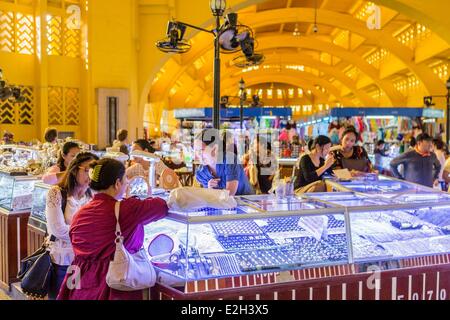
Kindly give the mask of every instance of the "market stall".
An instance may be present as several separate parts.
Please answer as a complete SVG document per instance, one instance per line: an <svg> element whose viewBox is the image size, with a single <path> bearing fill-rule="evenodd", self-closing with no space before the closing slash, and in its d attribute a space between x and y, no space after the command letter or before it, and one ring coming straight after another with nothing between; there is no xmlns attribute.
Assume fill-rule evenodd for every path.
<svg viewBox="0 0 450 320"><path fill-rule="evenodd" d="M381 140L385 141L385 156L381 156L381 162L380 166L385 173L390 173L390 162L401 153L402 149L408 149L407 142L403 138L414 135L414 130L420 130L429 134L434 138L443 132L442 126L438 125L437 119L444 119L444 111L442 110L427 108L399 108L336 108L331 110L331 118L335 122L330 124L330 136L333 136L333 128L337 134L341 122L355 126L361 134L361 139L372 163L375 164L375 156L376 142Z"/></svg>
<svg viewBox="0 0 450 320"><path fill-rule="evenodd" d="M32 194L35 183L40 180L40 167L37 163L37 150L33 148L8 145L10 146L1 146L0 162L0 287L8 289L11 284L16 281L21 259L27 256L27 225L32 205Z"/></svg>
<svg viewBox="0 0 450 320"><path fill-rule="evenodd" d="M203 209L199 210L171 211L168 218L146 227L146 246L150 245L156 237L165 237L170 245L165 246L168 250L152 258L160 274L159 282L152 290L153 299L360 299L368 300L389 299L437 299L448 299L450 264L450 195L429 191L434 198L412 203L402 196L402 190L393 189L390 197L378 193L366 194L355 192L342 192L279 198L272 196L249 196L237 198L239 207L229 210ZM388 180L387 184L398 184L396 180Z"/></svg>

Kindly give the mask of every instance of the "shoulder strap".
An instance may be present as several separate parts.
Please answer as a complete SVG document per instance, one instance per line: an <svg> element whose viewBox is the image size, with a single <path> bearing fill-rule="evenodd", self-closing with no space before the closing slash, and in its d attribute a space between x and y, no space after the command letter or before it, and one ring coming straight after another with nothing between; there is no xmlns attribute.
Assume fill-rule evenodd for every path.
<svg viewBox="0 0 450 320"><path fill-rule="evenodd" d="M64 215L67 203L67 198L68 194L66 189L62 188L60 188L61 198L61 207L63 214Z"/></svg>
<svg viewBox="0 0 450 320"><path fill-rule="evenodd" d="M116 201L115 206L116 228L115 234L116 236L116 243L121 242L123 242L123 238L122 235L119 221L120 211L120 202L118 201Z"/></svg>

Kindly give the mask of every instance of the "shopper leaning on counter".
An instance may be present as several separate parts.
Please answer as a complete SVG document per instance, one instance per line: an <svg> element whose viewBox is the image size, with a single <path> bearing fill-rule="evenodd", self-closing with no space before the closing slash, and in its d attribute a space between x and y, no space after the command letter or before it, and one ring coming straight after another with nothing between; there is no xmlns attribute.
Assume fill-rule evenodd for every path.
<svg viewBox="0 0 450 320"><path fill-rule="evenodd" d="M327 173L331 174L330 168L334 165L335 159L332 153L330 153L331 145L331 139L326 136L319 136L314 139L312 143L308 143L308 146L311 151L301 157L299 168L295 182L295 188L297 189L318 181L322 180L323 175Z"/></svg>
<svg viewBox="0 0 450 320"><path fill-rule="evenodd" d="M432 143L433 139L428 134L424 133L417 136L416 141L417 143L414 149L404 153L391 161L390 166L395 177L411 182L430 187L437 186L439 181L439 176L441 169L441 165L435 154L432 152ZM401 164L404 169L404 174L400 175L399 168Z"/></svg>
<svg viewBox="0 0 450 320"><path fill-rule="evenodd" d="M72 263L74 256L69 236L69 229L74 215L78 209L90 201L92 197L89 187L89 166L91 162L99 158L95 155L87 152L78 153L70 164L61 182L49 190L46 202L45 212L47 220L47 229L49 236L48 240L49 244L50 254L54 268L50 281L49 297L50 301L56 299L62 282L65 276L68 266Z"/></svg>
<svg viewBox="0 0 450 320"><path fill-rule="evenodd" d="M341 138L341 144L333 152L336 163L334 169L346 169L360 171L365 172L369 172L373 171L373 167L371 162L365 149L361 146L355 145L359 139L359 134L353 126L348 126L343 132Z"/></svg>
<svg viewBox="0 0 450 320"><path fill-rule="evenodd" d="M54 185L61 181L62 176L61 172L65 172L70 163L80 151L80 147L77 143L69 141L64 144L62 150L60 150L58 158L56 165L49 168L42 178L42 181L47 184Z"/></svg>
<svg viewBox="0 0 450 320"><path fill-rule="evenodd" d="M225 189L229 191L231 196L238 195L249 195L255 193L249 182L242 165L237 162L234 145L230 146L226 144L226 137L220 136L217 130L211 129L205 129L196 136L195 143L197 144L202 156L202 164L196 172L196 179L204 188L219 189ZM224 150L229 151L224 153Z"/></svg>
<svg viewBox="0 0 450 320"><path fill-rule="evenodd" d="M125 248L132 254L140 250L144 240L144 229L145 225L163 218L167 215L168 209L165 201L159 198L150 198L143 200L136 198L123 199L127 188L128 182L125 172L125 166L119 161L112 159L103 159L91 163L89 176L91 180L90 187L97 192L92 201L80 209L74 217L70 230L70 236L75 256L72 266L79 276L78 281L74 286L69 272L65 278L58 297L59 300L139 300L143 298L142 291L120 291L112 289L106 284L106 276L110 262L113 258L116 246L115 242L116 220L114 207L117 201L121 201L119 220Z"/></svg>

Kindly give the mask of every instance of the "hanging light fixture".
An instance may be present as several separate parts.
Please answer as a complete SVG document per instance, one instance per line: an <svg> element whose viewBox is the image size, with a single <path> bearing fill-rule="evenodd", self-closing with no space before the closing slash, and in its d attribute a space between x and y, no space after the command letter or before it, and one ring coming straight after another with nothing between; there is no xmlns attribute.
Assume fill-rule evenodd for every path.
<svg viewBox="0 0 450 320"><path fill-rule="evenodd" d="M315 0L315 17L313 29L313 32L317 34L319 31L319 29L317 23L317 0Z"/></svg>
<svg viewBox="0 0 450 320"><path fill-rule="evenodd" d="M296 23L295 28L293 32L293 36L298 37L301 35L298 27L298 23Z"/></svg>
<svg viewBox="0 0 450 320"><path fill-rule="evenodd" d="M210 7L212 12L214 16L223 16L224 13L226 8L226 1L224 0L211 0L210 3Z"/></svg>

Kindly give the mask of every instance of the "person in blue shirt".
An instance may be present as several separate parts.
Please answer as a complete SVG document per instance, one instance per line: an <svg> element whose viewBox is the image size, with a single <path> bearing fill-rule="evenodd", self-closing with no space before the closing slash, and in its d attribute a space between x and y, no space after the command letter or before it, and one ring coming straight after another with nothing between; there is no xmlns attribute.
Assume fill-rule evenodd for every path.
<svg viewBox="0 0 450 320"><path fill-rule="evenodd" d="M201 151L201 156L202 164L196 172L196 179L204 188L217 189L224 189L228 190L231 196L240 195L250 195L255 193L249 182L242 165L238 163L235 145L226 142L226 138L220 135L218 131L213 129L206 129L197 135L195 142L199 151Z"/></svg>

